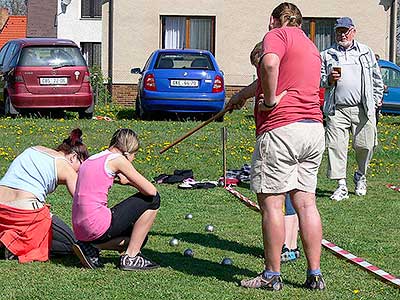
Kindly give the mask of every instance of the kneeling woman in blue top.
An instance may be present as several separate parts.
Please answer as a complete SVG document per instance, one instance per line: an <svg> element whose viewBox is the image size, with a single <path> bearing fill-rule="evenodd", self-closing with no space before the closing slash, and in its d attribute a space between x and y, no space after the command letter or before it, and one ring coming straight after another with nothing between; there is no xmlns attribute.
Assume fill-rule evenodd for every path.
<svg viewBox="0 0 400 300"><path fill-rule="evenodd" d="M59 183L66 186L70 194L74 194L78 171L82 162L88 157L87 147L81 141L82 131L79 129L74 129L68 138L55 149L40 146L30 147L17 156L0 182L0 247L5 247L6 256L16 256L21 263L33 261L48 261L49 254L72 254L72 248L75 238L70 228L58 217L50 213L49 207L45 204L46 196L54 191Z"/></svg>

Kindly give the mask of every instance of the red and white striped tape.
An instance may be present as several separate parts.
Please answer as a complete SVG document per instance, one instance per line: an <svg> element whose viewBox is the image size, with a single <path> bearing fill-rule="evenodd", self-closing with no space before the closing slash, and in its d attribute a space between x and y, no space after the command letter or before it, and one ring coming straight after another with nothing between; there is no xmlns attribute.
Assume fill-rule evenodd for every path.
<svg viewBox="0 0 400 300"><path fill-rule="evenodd" d="M400 186L398 186L391 184L387 184L386 186L391 189L395 191L396 191L400 192Z"/></svg>
<svg viewBox="0 0 400 300"><path fill-rule="evenodd" d="M259 205L254 202L237 191L230 186L228 185L224 187L225 189L236 197L240 200L247 206L256 211L260 212L260 208Z"/></svg>
<svg viewBox="0 0 400 300"><path fill-rule="evenodd" d="M328 249L354 263L362 267L368 271L394 284L398 287L400 287L400 279L371 264L363 259L356 256L334 244L324 239L322 241L322 245Z"/></svg>
<svg viewBox="0 0 400 300"><path fill-rule="evenodd" d="M322 245L333 252L360 266L366 270L391 283L400 288L400 279L371 264L363 259L356 256L334 244L322 238ZM229 186L225 186L224 188L248 206L254 210L260 211L260 207L254 202Z"/></svg>
<svg viewBox="0 0 400 300"><path fill-rule="evenodd" d="M109 121L113 121L112 118L111 118L107 116L93 116L92 119L95 120L102 120Z"/></svg>

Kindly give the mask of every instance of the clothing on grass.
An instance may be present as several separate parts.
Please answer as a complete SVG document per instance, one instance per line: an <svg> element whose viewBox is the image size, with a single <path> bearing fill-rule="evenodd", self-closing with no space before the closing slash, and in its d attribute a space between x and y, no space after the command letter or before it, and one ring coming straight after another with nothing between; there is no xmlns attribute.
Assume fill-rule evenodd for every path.
<svg viewBox="0 0 400 300"><path fill-rule="evenodd" d="M166 174L161 174L156 177L153 178L156 183L167 183L171 184L176 183L183 182L184 179L190 178L194 178L192 170L175 170L173 174L170 175Z"/></svg>

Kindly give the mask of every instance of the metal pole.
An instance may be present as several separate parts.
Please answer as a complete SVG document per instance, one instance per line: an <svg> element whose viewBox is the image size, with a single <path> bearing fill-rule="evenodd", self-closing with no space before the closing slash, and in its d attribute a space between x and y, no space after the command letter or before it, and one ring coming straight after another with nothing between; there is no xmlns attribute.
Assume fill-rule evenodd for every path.
<svg viewBox="0 0 400 300"><path fill-rule="evenodd" d="M227 164L227 158L226 154L227 142L227 129L225 126L221 128L222 146L223 164L223 173L224 187L226 187L226 182Z"/></svg>
<svg viewBox="0 0 400 300"><path fill-rule="evenodd" d="M389 42L389 60L395 63L396 61L396 32L397 6L396 0L392 2L390 9L390 21Z"/></svg>

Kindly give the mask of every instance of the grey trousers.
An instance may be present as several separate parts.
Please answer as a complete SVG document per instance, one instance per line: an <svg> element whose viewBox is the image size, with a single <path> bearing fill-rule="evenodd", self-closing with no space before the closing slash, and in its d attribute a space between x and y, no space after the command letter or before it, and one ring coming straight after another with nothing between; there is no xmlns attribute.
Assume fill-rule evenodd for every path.
<svg viewBox="0 0 400 300"><path fill-rule="evenodd" d="M375 115L368 118L363 108L360 104L359 106L344 107L337 106L335 116L328 116L326 122L326 145L328 153L328 178L333 179L342 179L346 178L347 157L348 153L349 134L352 133L352 146L355 151L356 159L358 166L358 170L361 174L365 175L375 147L377 144L377 133Z"/></svg>

